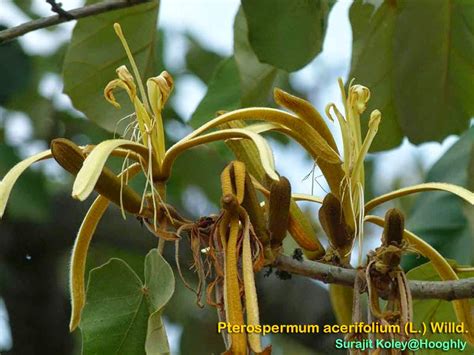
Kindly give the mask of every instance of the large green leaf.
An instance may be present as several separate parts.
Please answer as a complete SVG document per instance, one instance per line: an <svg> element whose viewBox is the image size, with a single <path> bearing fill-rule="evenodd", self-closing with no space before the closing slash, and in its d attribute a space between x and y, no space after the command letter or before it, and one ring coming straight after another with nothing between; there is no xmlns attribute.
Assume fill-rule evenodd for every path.
<svg viewBox="0 0 474 355"><path fill-rule="evenodd" d="M432 324L446 322L458 322L451 302L442 300L430 299L425 300L414 300L413 304L414 324L416 329L422 329L421 323L423 323L428 327ZM431 261L411 270L407 274L408 279L414 280L431 281L440 281L439 275L433 267ZM428 330L422 338L434 341L446 341L459 339L465 341L460 334L446 333L434 333ZM419 354L439 354L439 350L420 349L415 353ZM462 278L474 277L474 272L464 272L457 275ZM474 348L467 343L467 347L463 353L474 353ZM448 260L453 267L457 265L454 260ZM474 299L472 299L471 304L474 308Z"/></svg>
<svg viewBox="0 0 474 355"><path fill-rule="evenodd" d="M116 77L115 68L126 64L131 69L123 48L113 29L114 22L120 23L138 66L143 79L153 73L154 65L156 26L158 10L158 1L153 1L147 3L82 19L78 21L74 29L70 45L66 54L64 64L64 91L70 97L75 108L81 111L90 119L94 121L102 127L112 131L116 130L116 125L119 119L133 112L132 107L124 92L117 93L117 98L122 106L122 110L118 110L104 100L103 91L107 83ZM88 3L98 2L89 0Z"/></svg>
<svg viewBox="0 0 474 355"><path fill-rule="evenodd" d="M327 24L327 17L334 2L329 0L295 0L291 1L283 0L242 0L242 5L246 16L249 29L249 37L250 43L261 62L267 63L288 71L294 71L301 68L307 64L321 51Z"/></svg>
<svg viewBox="0 0 474 355"><path fill-rule="evenodd" d="M133 270L122 259L112 259L102 266L92 270L90 274L87 290L87 298L80 325L83 339L83 354L156 354L169 353L169 347L161 317L162 310L174 292L175 282L172 269L157 250L153 249L145 258L145 280L144 284Z"/></svg>
<svg viewBox="0 0 474 355"><path fill-rule="evenodd" d="M408 228L435 247L443 256L455 259L460 263L471 264L474 259L473 236L464 213L474 213L472 206L466 206L464 202L454 195L442 192L421 193L416 200L407 222ZM471 152L474 142L474 127L470 128L460 139L457 143L452 146L431 169L427 175L426 182L447 182L468 187L468 172L470 164Z"/></svg>
<svg viewBox="0 0 474 355"><path fill-rule="evenodd" d="M407 136L412 142L417 143L433 140L441 140L448 135L463 132L468 126L469 120L474 114L474 88L472 84L474 77L474 67L471 62L474 55L474 8L471 1L463 0L448 0L440 2L425 0L416 1L406 0L382 2L377 6L369 2L358 0L352 4L350 12L353 35L353 48L350 78L355 77L358 82L369 87L372 91L372 97L368 109L379 108L382 113L382 121L380 131L371 148L373 151L388 149L398 145L403 136Z"/></svg>
<svg viewBox="0 0 474 355"><path fill-rule="evenodd" d="M449 134L462 133L468 126L469 120L474 114L474 67L471 62L474 57L474 7L472 1L464 0L434 1L419 1L401 0L399 5L394 42L395 84L395 103L402 128L411 141L418 143L430 140L441 140Z"/></svg>
<svg viewBox="0 0 474 355"><path fill-rule="evenodd" d="M214 118L217 112L221 110L232 110L240 107L240 96L239 75L235 60L231 57L222 61L218 66L214 74L209 83L207 93L198 106L192 116L190 122L191 126L195 128Z"/></svg>
<svg viewBox="0 0 474 355"><path fill-rule="evenodd" d="M276 77L278 71L274 66L266 64L260 63L257 57L253 51L248 40L248 28L246 19L242 9L239 9L234 21L234 55L237 65L239 73L241 86L241 98L242 106L247 106L266 105L268 101L268 96Z"/></svg>
<svg viewBox="0 0 474 355"><path fill-rule="evenodd" d="M377 134L371 146L371 150L378 151L392 148L400 144L403 136L395 110L393 93L394 78L393 47L392 42L395 29L396 11L395 2L385 1L375 10L373 4L358 0L353 3L350 9L350 18L353 35L353 41L351 71L349 78L355 78L356 82L368 87L373 92L366 111L369 113L378 108L382 113L382 121ZM366 132L368 128L368 114L363 116L362 129Z"/></svg>
<svg viewBox="0 0 474 355"><path fill-rule="evenodd" d="M208 83L212 76L217 65L221 62L223 58L218 54L206 48L195 38L189 34L187 36L189 48L186 54L186 60L187 68L190 72L194 74L205 83Z"/></svg>

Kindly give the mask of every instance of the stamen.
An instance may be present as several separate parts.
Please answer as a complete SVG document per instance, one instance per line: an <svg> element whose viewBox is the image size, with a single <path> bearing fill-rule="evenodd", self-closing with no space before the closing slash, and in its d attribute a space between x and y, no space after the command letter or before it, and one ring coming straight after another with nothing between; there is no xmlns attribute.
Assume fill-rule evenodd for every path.
<svg viewBox="0 0 474 355"><path fill-rule="evenodd" d="M130 49L124 35L122 30L120 24L114 22L114 29L122 44L124 48L131 65L133 71L140 90L140 95L143 101L148 112L150 112L150 107L148 101L140 75L137 66Z"/></svg>
<svg viewBox="0 0 474 355"><path fill-rule="evenodd" d="M119 127L120 124L127 119L131 118L134 114L134 113L127 115L119 120L116 124L114 130L114 136L113 134L114 139L115 139L117 135L117 131ZM134 123L132 122L130 122L126 127L124 131L123 137L125 137L128 127L132 124Z"/></svg>

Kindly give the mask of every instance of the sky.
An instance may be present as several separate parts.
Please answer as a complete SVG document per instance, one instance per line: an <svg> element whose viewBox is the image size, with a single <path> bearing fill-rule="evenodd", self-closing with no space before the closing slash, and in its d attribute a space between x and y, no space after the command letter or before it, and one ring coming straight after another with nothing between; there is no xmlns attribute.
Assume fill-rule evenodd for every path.
<svg viewBox="0 0 474 355"><path fill-rule="evenodd" d="M189 31L207 47L223 55L231 55L233 44L233 20L239 6L239 0L162 0L158 25L167 29L171 36L166 51L165 64L169 69L183 62L186 45L183 34ZM291 80L295 87L306 91L324 87L324 90L310 94L309 98L321 113L328 102L334 102L342 108L336 78L341 77L346 80L349 72L352 36L348 15L351 0L341 0L335 4L330 14L328 27L322 53L308 65L292 75ZM418 183L420 178L417 174L410 175L401 172L417 171L419 163L425 171L435 162L444 151L456 141L456 137L449 137L442 143L426 143L416 148L405 140L401 147L377 155L375 162L376 193L383 193L389 190L395 179L400 179L405 184ZM295 192L311 193L311 180L302 180L312 169L313 164L296 144L283 146L273 142L272 146L275 152L277 169L292 181ZM20 42L27 53L34 54L46 54L54 52L60 45L69 40L74 21L56 26L53 32L39 30L21 37ZM197 79L189 75L175 83L176 93L174 99L180 108L180 114L189 118L207 90L205 85ZM20 146L33 134L28 117L18 113L10 113L8 123L5 128L7 142ZM73 109L68 97L62 93L62 83L60 77L51 74L42 79L40 90L42 95L53 98L56 105L63 108ZM1 0L0 22L8 26L17 25L29 19L14 6L10 0ZM0 348L9 347L11 340L9 332L6 312L0 298ZM33 10L42 16L50 15L50 9L44 0L32 0ZM23 150L25 156L45 148L41 145L28 144ZM84 2L77 0L62 1L65 8L70 9L80 6ZM170 335L176 339L170 343L175 345L181 330L170 327ZM329 122L330 129L339 137L337 143L341 144L338 126ZM316 185L315 194L322 195L324 188L324 182L322 188ZM284 164L290 160L292 164Z"/></svg>

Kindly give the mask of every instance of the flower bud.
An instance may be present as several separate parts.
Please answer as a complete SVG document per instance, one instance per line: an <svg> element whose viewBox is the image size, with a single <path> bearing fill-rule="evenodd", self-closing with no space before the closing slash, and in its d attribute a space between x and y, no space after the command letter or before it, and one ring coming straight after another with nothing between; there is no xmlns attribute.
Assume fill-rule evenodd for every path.
<svg viewBox="0 0 474 355"><path fill-rule="evenodd" d="M350 106L354 108L358 114L362 114L366 109L366 105L370 98L370 91L367 87L360 85L353 85L350 89L349 93L349 97L348 99Z"/></svg>
<svg viewBox="0 0 474 355"><path fill-rule="evenodd" d="M170 95L173 88L173 80L171 76L167 71L163 71L159 76L148 79L147 82L148 95L151 106L153 111L156 115L160 114L163 107L167 101Z"/></svg>

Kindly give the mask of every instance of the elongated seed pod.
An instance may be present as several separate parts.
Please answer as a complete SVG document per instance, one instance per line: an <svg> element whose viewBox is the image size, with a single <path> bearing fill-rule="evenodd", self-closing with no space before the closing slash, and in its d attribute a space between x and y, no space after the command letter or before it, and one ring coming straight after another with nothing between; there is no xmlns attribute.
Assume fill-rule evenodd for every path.
<svg viewBox="0 0 474 355"><path fill-rule="evenodd" d="M280 247L286 235L288 228L289 213L291 197L291 186L288 180L282 176L279 181L274 181L271 186L270 191L269 207L268 228L270 232L272 248Z"/></svg>
<svg viewBox="0 0 474 355"><path fill-rule="evenodd" d="M340 201L334 194L330 193L324 198L322 206L319 211L319 217L322 227L326 233L331 245L338 251L340 256L343 257L348 254L352 246L352 238L345 223L344 215Z"/></svg>
<svg viewBox="0 0 474 355"><path fill-rule="evenodd" d="M121 183L121 179L116 176L110 169L104 168L101 175L94 188L97 192L116 204L122 207L127 211L133 214L140 214L141 198L133 189ZM51 142L51 151L55 160L66 170L73 175L77 175L83 164L85 157L80 148L76 144L66 139L61 138L55 139Z"/></svg>

